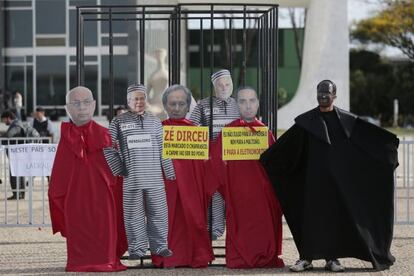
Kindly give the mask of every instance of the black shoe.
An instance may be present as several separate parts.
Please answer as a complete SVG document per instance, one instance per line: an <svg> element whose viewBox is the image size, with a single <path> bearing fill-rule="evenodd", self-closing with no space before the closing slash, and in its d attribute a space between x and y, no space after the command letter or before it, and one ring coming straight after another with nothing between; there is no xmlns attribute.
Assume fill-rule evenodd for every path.
<svg viewBox="0 0 414 276"><path fill-rule="evenodd" d="M7 200L16 200L17 199L17 195L15 194L13 194L13 196L7 198Z"/></svg>
<svg viewBox="0 0 414 276"><path fill-rule="evenodd" d="M143 257L137 254L131 254L128 256L128 260L139 260Z"/></svg>

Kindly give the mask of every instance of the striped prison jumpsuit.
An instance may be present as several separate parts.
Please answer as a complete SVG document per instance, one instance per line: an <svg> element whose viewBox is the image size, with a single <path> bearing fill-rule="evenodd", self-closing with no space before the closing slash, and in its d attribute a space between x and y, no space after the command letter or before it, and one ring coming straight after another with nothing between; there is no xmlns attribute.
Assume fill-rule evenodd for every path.
<svg viewBox="0 0 414 276"><path fill-rule="evenodd" d="M215 141L220 133L223 127L236 119L240 118L238 107L235 99L231 97L225 100L213 96L213 141ZM212 201L212 232L213 236L218 237L223 235L225 228L225 210L224 201L220 193L216 192L213 196ZM189 119L196 125L209 126L210 120L210 98L208 97L201 100L194 109Z"/></svg>
<svg viewBox="0 0 414 276"><path fill-rule="evenodd" d="M116 175L124 175L123 196L124 218L128 244L129 255L142 256L146 255L148 240L151 253L157 255L162 250L168 248L167 242L168 230L168 214L165 189L161 167L164 171L167 179L175 179L175 173L171 159L162 159L162 126L160 120L150 113L145 112L142 116L129 111L114 118L109 127L113 145L117 145L117 149L105 149L105 155L112 172Z"/></svg>

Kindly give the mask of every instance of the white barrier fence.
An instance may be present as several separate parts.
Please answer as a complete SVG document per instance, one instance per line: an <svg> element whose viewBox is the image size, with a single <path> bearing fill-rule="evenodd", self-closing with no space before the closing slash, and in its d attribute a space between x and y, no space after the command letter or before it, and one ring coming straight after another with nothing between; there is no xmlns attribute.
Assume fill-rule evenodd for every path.
<svg viewBox="0 0 414 276"><path fill-rule="evenodd" d="M396 224L409 224L414 225L414 137L406 138L402 137L404 138L400 138L399 155L399 166L395 172L395 179L394 212L394 219Z"/></svg>
<svg viewBox="0 0 414 276"><path fill-rule="evenodd" d="M39 151L39 149L47 148L51 147L51 138L47 137L43 137L35 138L31 137L29 138L0 138L0 179L2 184L0 184L0 227L8 226L12 227L19 226L46 226L50 225L49 209L47 196L48 186L48 176L27 176L30 175L47 175L48 173L37 172L43 171L45 166L42 162L30 159L28 151ZM10 162L14 162L15 173L26 176L11 177ZM24 172L25 169L34 172L28 174ZM50 164L46 166L50 168ZM16 151L12 152L13 148Z"/></svg>
<svg viewBox="0 0 414 276"><path fill-rule="evenodd" d="M10 139L0 138L2 146L0 153L0 179L2 183L0 186L0 227L33 226L39 227L50 226L50 221L48 199L47 195L48 187L48 177L44 176L31 176L19 179L24 182L21 186L17 184L15 189L12 189L10 184L10 164L7 152L9 145L19 143L46 143L50 142L50 138L14 138ZM399 166L395 172L395 224L414 224L414 138L401 138L399 150ZM24 193L24 197L8 200L13 194L14 191L18 195Z"/></svg>

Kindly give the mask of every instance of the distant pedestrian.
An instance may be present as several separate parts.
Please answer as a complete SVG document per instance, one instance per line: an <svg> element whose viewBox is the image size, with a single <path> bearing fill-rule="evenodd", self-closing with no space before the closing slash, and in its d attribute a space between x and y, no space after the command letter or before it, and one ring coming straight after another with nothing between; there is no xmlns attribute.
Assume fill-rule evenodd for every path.
<svg viewBox="0 0 414 276"><path fill-rule="evenodd" d="M1 121L10 127L8 127L7 131L4 135L4 137L9 138L26 137L25 131L25 127L23 124L16 116L12 111L6 109L1 115ZM25 185L23 177L19 177L11 176L11 169L10 172L10 182L12 190L13 196L6 198L9 200L24 199L25 193ZM17 142L12 140L10 144L16 143ZM19 183L19 185L16 184Z"/></svg>
<svg viewBox="0 0 414 276"><path fill-rule="evenodd" d="M30 125L38 131L41 137L50 137L53 143L54 134L55 130L52 123L45 115L45 111L43 107L37 107L34 113L34 119L28 124Z"/></svg>
<svg viewBox="0 0 414 276"><path fill-rule="evenodd" d="M12 99L10 91L6 90L4 90L3 101L4 106L4 110L8 110L12 108Z"/></svg>
<svg viewBox="0 0 414 276"><path fill-rule="evenodd" d="M121 105L119 106L115 109L116 113L116 116L120 115L128 111L128 110L125 106Z"/></svg>
<svg viewBox="0 0 414 276"><path fill-rule="evenodd" d="M16 111L16 117L20 120L22 120L22 113L21 113L23 105L23 98L20 92L19 91L15 91L14 95L13 100L14 107Z"/></svg>

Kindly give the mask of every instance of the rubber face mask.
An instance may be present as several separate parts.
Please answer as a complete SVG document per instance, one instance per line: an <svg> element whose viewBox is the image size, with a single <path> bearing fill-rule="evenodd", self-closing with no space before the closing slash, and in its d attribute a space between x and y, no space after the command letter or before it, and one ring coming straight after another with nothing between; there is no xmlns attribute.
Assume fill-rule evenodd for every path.
<svg viewBox="0 0 414 276"><path fill-rule="evenodd" d="M225 76L218 78L214 83L214 87L215 95L216 97L224 100L230 97L233 91L233 84L232 80L230 76Z"/></svg>
<svg viewBox="0 0 414 276"><path fill-rule="evenodd" d="M241 118L246 121L249 122L253 121L256 117L259 106L259 102L255 91L250 89L243 89L238 92L237 98L237 102Z"/></svg>
<svg viewBox="0 0 414 276"><path fill-rule="evenodd" d="M323 108L330 107L333 103L333 102L336 97L336 87L334 83L332 81L328 80L323 80L325 81L320 82L317 87L317 100L320 107L325 107Z"/></svg>
<svg viewBox="0 0 414 276"><path fill-rule="evenodd" d="M131 111L138 114L143 114L146 108L146 93L139 90L138 90L128 93L128 106Z"/></svg>
<svg viewBox="0 0 414 276"><path fill-rule="evenodd" d="M96 103L91 94L90 91L83 90L79 90L71 93L69 101L66 105L66 109L70 118L74 124L78 126L83 125L87 123L92 119L95 108Z"/></svg>
<svg viewBox="0 0 414 276"><path fill-rule="evenodd" d="M318 92L317 95L317 100L320 107L328 107L332 105L335 97L334 95L328 92Z"/></svg>
<svg viewBox="0 0 414 276"><path fill-rule="evenodd" d="M181 119L185 118L186 114L188 113L189 109L187 102L187 96L183 90L177 90L170 93L167 98L167 102L165 106L165 109L167 113L169 118L174 119Z"/></svg>

